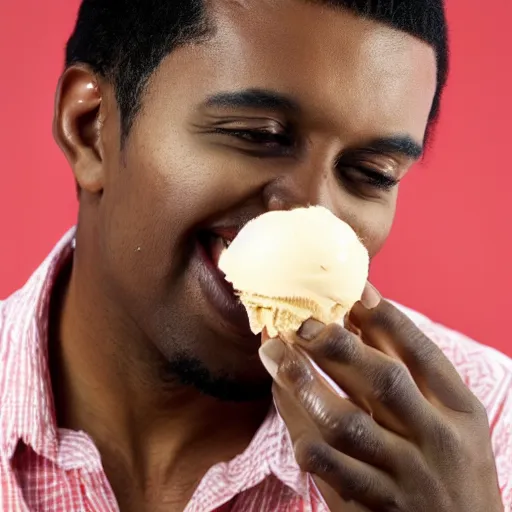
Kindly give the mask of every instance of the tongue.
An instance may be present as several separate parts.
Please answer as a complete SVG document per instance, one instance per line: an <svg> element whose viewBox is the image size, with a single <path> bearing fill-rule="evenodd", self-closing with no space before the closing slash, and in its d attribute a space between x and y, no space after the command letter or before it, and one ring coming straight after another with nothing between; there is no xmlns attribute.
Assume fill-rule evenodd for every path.
<svg viewBox="0 0 512 512"><path fill-rule="evenodd" d="M220 257L222 253L226 248L224 241L220 237L214 236L211 239L210 252L212 260L215 265L218 269L218 264Z"/></svg>

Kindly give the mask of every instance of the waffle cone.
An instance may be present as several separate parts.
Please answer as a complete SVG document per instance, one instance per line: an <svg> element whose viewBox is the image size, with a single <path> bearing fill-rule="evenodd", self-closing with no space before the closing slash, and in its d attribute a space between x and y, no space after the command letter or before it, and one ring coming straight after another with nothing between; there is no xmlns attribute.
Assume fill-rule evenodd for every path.
<svg viewBox="0 0 512 512"><path fill-rule="evenodd" d="M307 319L314 319L326 324L339 321L348 310L340 304L329 300L330 304L321 305L316 301L302 297L282 297L274 298L253 294L247 294L241 293L240 299L247 311L251 329L256 334L261 333L265 327L268 334L272 338L282 334L296 333Z"/></svg>

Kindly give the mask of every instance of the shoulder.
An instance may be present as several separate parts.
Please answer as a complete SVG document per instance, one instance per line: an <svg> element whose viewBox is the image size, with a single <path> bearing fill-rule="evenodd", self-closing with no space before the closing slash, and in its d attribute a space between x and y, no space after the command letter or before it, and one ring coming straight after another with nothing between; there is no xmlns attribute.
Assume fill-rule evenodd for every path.
<svg viewBox="0 0 512 512"><path fill-rule="evenodd" d="M39 369L39 359L45 358L43 340L41 333L47 322L46 309L46 301L41 301L41 285L44 281L44 275L36 272L23 287L4 300L0 302L0 445L10 444L10 438L15 430L13 422L18 418L18 408L25 404L23 397L26 397L33 386L37 390L41 387L38 380L40 376Z"/></svg>
<svg viewBox="0 0 512 512"><path fill-rule="evenodd" d="M0 301L0 361L4 361L13 345L20 345L18 340L23 339L30 325L33 324L37 316L38 294L39 290L35 283L37 276L33 276L29 282L23 287L4 300Z"/></svg>
<svg viewBox="0 0 512 512"><path fill-rule="evenodd" d="M13 392L14 375L19 373L19 369L30 356L30 342L35 336L31 336L36 329L37 323L37 303L30 289L25 286L4 300L0 301L0 421L7 412L4 405L9 403L8 394Z"/></svg>
<svg viewBox="0 0 512 512"><path fill-rule="evenodd" d="M66 261L72 257L75 228L71 228L60 240L23 286L6 299L0 302L0 362L7 352L12 351L12 345L17 345L20 349L28 346L34 337L39 338L39 331L44 330L48 320L48 313L51 291L60 270Z"/></svg>
<svg viewBox="0 0 512 512"><path fill-rule="evenodd" d="M0 301L0 362L5 363L12 346L13 339L22 327L23 319L30 315L32 311L25 311L26 307L26 301L23 296L22 290L19 290L4 300ZM1 373L1 368L5 368L5 364L1 364L0 369Z"/></svg>

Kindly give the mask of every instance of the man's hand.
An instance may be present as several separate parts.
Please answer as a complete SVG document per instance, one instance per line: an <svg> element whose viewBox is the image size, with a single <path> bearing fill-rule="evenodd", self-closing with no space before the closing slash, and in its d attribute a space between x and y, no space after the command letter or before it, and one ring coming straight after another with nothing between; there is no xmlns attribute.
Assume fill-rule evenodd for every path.
<svg viewBox="0 0 512 512"><path fill-rule="evenodd" d="M277 339L266 341L261 350L262 359L275 380L273 391L277 407L290 432L297 460L302 470L312 474L332 511L497 512L503 510L499 491L487 417L482 405L463 383L457 372L438 347L425 336L405 315L379 296L370 285L365 292L374 308L370 309L359 303L352 310L344 328L335 324L327 326L314 321L307 321L292 344ZM345 397L336 392L322 372L346 393Z"/></svg>

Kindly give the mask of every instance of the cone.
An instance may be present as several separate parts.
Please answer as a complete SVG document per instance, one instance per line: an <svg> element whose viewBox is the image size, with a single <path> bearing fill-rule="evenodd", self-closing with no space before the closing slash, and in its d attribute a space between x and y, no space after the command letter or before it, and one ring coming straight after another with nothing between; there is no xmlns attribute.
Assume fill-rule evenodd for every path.
<svg viewBox="0 0 512 512"><path fill-rule="evenodd" d="M305 321L309 319L314 319L326 324L340 321L348 310L340 304L333 302L327 306L319 305L316 301L301 297L273 298L252 294L241 293L240 299L247 311L251 329L256 334L261 333L265 327L270 338L297 332Z"/></svg>

